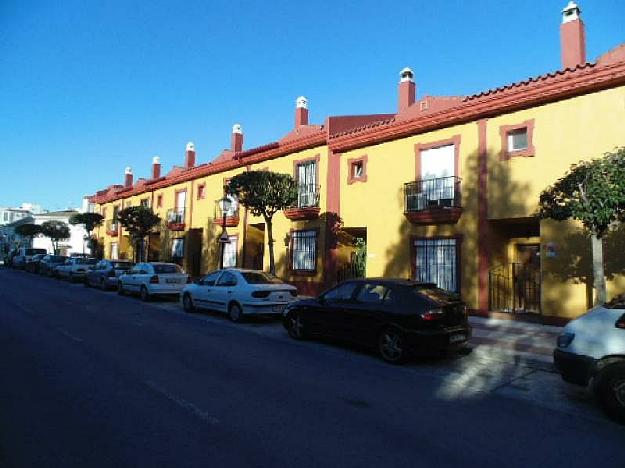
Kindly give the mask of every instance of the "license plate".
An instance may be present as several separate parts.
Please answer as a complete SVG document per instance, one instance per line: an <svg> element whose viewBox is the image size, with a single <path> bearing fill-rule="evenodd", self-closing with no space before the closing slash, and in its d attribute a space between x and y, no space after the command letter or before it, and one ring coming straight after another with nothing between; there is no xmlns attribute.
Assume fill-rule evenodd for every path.
<svg viewBox="0 0 625 468"><path fill-rule="evenodd" d="M180 281L176 279L168 279L167 278L166 283L177 283Z"/></svg>
<svg viewBox="0 0 625 468"><path fill-rule="evenodd" d="M283 305L275 305L277 306L273 306L273 311L276 312L282 312L284 310L285 306Z"/></svg>
<svg viewBox="0 0 625 468"><path fill-rule="evenodd" d="M456 335L451 335L449 339L450 344L451 344L464 341L466 340L466 335L464 334L454 334Z"/></svg>

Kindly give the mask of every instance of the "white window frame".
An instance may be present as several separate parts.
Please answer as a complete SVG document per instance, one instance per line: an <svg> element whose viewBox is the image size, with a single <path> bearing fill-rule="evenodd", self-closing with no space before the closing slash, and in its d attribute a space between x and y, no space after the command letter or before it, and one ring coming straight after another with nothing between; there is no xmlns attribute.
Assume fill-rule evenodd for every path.
<svg viewBox="0 0 625 468"><path fill-rule="evenodd" d="M238 242L238 236L229 236L229 242L224 244L223 259L223 268L233 267L237 267Z"/></svg>
<svg viewBox="0 0 625 468"><path fill-rule="evenodd" d="M507 135L508 141L508 151L511 152L523 151L529 149L529 133L527 127L523 127L515 130L510 130ZM525 134L526 142L525 146L521 147L515 147L514 143L515 141L514 137L521 134Z"/></svg>

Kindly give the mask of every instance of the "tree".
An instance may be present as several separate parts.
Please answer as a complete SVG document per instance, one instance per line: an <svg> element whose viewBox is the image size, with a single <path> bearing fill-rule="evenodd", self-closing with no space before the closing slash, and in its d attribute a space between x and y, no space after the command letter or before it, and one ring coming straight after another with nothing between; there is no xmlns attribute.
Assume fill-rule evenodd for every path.
<svg viewBox="0 0 625 468"><path fill-rule="evenodd" d="M593 287L595 291L595 304L602 304L606 302L606 286L603 257L603 237L625 220L625 148L619 148L601 158L589 161L583 161L571 166L570 170L553 185L544 190L540 196L540 217L561 220L574 219L580 221L591 237L593 273Z"/></svg>
<svg viewBox="0 0 625 468"><path fill-rule="evenodd" d="M70 239L70 230L68 225L61 221L53 220L51 221L47 221L42 224L42 234L50 239L52 243L55 256L59 254L59 250L58 245L61 240Z"/></svg>
<svg viewBox="0 0 625 468"><path fill-rule="evenodd" d="M117 215L120 223L128 232L132 240L135 252L134 254L136 263L144 261L144 240L161 221L160 217L153 212L151 208L140 205L140 206L127 207L119 211Z"/></svg>
<svg viewBox="0 0 625 468"><path fill-rule="evenodd" d="M103 221L103 216L97 213L92 213L86 212L84 213L77 213L70 217L69 223L73 225L82 225L87 233L87 239L91 242L92 236L91 234L94 228L101 225ZM84 241L83 243L83 254L84 252ZM93 254L93 250L91 253Z"/></svg>
<svg viewBox="0 0 625 468"><path fill-rule="evenodd" d="M226 188L228 193L237 197L240 204L248 208L254 216L263 216L267 227L269 252L270 256L270 272L275 275L275 265L273 245L274 241L272 231L272 217L277 212L295 204L297 200L297 184L289 174L281 174L268 171L248 171L233 177Z"/></svg>
<svg viewBox="0 0 625 468"><path fill-rule="evenodd" d="M42 226L35 224L29 223L20 225L15 228L15 233L20 236L29 238L29 245L32 245L32 239L37 235L41 234L42 230Z"/></svg>

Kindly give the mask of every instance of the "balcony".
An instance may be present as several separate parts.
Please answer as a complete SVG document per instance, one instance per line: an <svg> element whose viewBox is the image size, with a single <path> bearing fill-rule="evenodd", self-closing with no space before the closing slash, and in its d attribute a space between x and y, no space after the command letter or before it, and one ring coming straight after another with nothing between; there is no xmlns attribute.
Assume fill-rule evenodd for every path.
<svg viewBox="0 0 625 468"><path fill-rule="evenodd" d="M115 220L110 220L106 222L106 234L114 237L118 236L119 232L119 223Z"/></svg>
<svg viewBox="0 0 625 468"><path fill-rule="evenodd" d="M460 184L462 180L457 177L445 177L433 179L424 179L404 184L404 195L405 205L404 214L409 221L414 224L453 224L457 223L462 213Z"/></svg>
<svg viewBox="0 0 625 468"><path fill-rule="evenodd" d="M232 203L230 208L226 212L225 227L234 227L238 225L240 220L239 215L239 205L236 199L232 199ZM216 200L215 203L214 220L215 224L219 226L224 227L224 214L221 207L221 200Z"/></svg>
<svg viewBox="0 0 625 468"><path fill-rule="evenodd" d="M284 209L284 213L287 218L294 221L299 220L307 220L319 218L320 209L319 205L320 193L320 186L316 185L300 185L298 188L298 197L297 204L298 205Z"/></svg>
<svg viewBox="0 0 625 468"><path fill-rule="evenodd" d="M185 230L185 208L178 208L176 209L172 209L167 212L167 225L170 230L175 231L181 231Z"/></svg>

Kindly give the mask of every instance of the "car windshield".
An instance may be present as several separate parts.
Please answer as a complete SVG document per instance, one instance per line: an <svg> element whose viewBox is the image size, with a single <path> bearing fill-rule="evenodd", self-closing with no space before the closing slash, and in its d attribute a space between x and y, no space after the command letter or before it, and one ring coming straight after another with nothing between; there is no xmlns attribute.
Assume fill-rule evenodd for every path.
<svg viewBox="0 0 625 468"><path fill-rule="evenodd" d="M283 281L276 277L263 272L242 272L241 274L245 280L249 284L283 284Z"/></svg>
<svg viewBox="0 0 625 468"><path fill-rule="evenodd" d="M47 254L47 253L46 249L32 248L27 248L29 249L25 249L25 255L30 256L38 254L43 254L43 255Z"/></svg>
<svg viewBox="0 0 625 468"><path fill-rule="evenodd" d="M155 273L159 274L178 273L182 273L182 269L178 265L174 264L154 264L153 266Z"/></svg>

